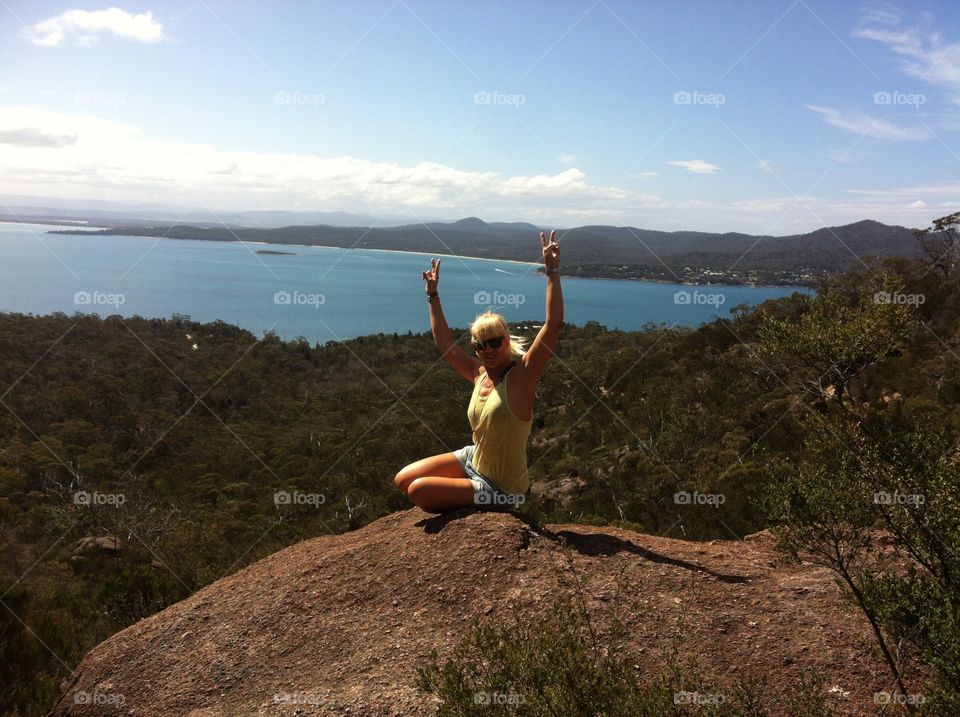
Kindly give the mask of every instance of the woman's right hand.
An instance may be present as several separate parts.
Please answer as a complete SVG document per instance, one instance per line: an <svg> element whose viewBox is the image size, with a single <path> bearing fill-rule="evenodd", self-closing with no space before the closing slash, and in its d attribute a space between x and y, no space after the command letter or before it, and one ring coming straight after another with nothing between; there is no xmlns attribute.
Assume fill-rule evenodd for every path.
<svg viewBox="0 0 960 717"><path fill-rule="evenodd" d="M422 272L422 276L426 283L426 292L428 295L437 290L437 287L439 279L440 259L431 258L431 270Z"/></svg>

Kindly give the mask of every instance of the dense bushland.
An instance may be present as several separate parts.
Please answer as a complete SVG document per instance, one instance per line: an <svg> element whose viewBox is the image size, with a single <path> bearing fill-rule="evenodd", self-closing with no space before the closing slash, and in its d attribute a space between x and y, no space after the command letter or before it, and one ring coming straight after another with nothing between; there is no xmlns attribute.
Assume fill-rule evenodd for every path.
<svg viewBox="0 0 960 717"><path fill-rule="evenodd" d="M428 332L369 336L323 346L254 335L226 324L121 317L0 314L0 683L0 714L43 714L64 678L89 648L122 628L273 551L314 535L347 531L412 504L392 486L392 476L409 461L459 448L471 439L465 411L471 387L441 360ZM737 537L769 526L780 527L788 549L802 552L839 529L840 541L880 528L890 531L918 565L904 583L844 566L879 634L910 642L944 676L937 689L956 700L957 628L957 439L960 434L960 297L955 216L926 237L927 259L888 258L822 281L815 298L797 293L692 329L649 324L640 332L609 331L598 323L564 327L557 353L541 380L528 456L535 493L521 509L543 522L611 523L649 533L697 539ZM924 504L863 504L855 499L890 490L927 496ZM513 325L514 333L534 335L533 320Z"/></svg>

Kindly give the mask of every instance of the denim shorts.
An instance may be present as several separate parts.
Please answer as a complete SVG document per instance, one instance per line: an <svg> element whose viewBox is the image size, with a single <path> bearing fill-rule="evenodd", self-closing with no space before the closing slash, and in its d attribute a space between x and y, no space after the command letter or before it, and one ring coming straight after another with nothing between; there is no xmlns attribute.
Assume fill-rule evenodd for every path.
<svg viewBox="0 0 960 717"><path fill-rule="evenodd" d="M454 452L464 472L473 486L474 504L476 508L484 510L494 510L505 511L516 506L517 502L522 502L523 497L505 493L491 480L479 473L473 465L472 458L476 448L476 445L468 445Z"/></svg>

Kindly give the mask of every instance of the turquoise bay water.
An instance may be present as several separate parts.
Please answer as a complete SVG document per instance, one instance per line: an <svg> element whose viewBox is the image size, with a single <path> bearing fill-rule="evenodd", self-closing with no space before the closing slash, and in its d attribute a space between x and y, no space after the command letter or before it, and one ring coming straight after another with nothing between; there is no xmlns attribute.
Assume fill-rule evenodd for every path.
<svg viewBox="0 0 960 717"><path fill-rule="evenodd" d="M115 236L47 235L52 226L0 223L0 311L41 314L54 312L153 317L168 317L177 312L203 322L222 320L260 335L268 329L287 341L303 335L310 343L345 339L367 334L430 331L429 314L421 273L430 267L430 256L418 253ZM562 278L566 322L581 325L592 319L612 329L638 330L647 322L694 326L725 315L738 304L755 304L799 290L793 287L755 287L687 286L644 281ZM546 279L530 264L443 256L439 288L445 316L450 327L464 327L490 306L511 321L544 320ZM293 256L255 254L262 249L296 252Z"/></svg>

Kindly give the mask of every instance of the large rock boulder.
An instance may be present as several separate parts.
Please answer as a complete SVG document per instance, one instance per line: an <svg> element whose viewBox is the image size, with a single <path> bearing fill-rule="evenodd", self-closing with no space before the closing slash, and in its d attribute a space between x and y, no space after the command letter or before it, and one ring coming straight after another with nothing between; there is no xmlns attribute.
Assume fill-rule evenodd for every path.
<svg viewBox="0 0 960 717"><path fill-rule="evenodd" d="M357 531L305 541L278 552L121 631L90 651L78 666L51 714L57 717L223 717L265 715L432 715L436 700L415 688L416 665L435 647L443 658L450 655L473 617L494 620L508 619L510 600L519 598L531 619L544 614L569 581L571 565L586 582L586 603L603 636L619 569L624 568L625 598L637 607L624 613L640 676L662 670L661 650L667 648L682 617L687 648L713 676L731 676L736 668L769 676L769 690L780 691L802 668L819 667L828 675L831 698L841 714L876 714L873 693L890 688L885 666L864 645L870 638L866 621L841 603L839 590L828 571L808 564L782 564L768 532L739 541L686 542L607 527L549 525L541 529L516 514L461 510L437 517L415 508L387 516Z"/></svg>

